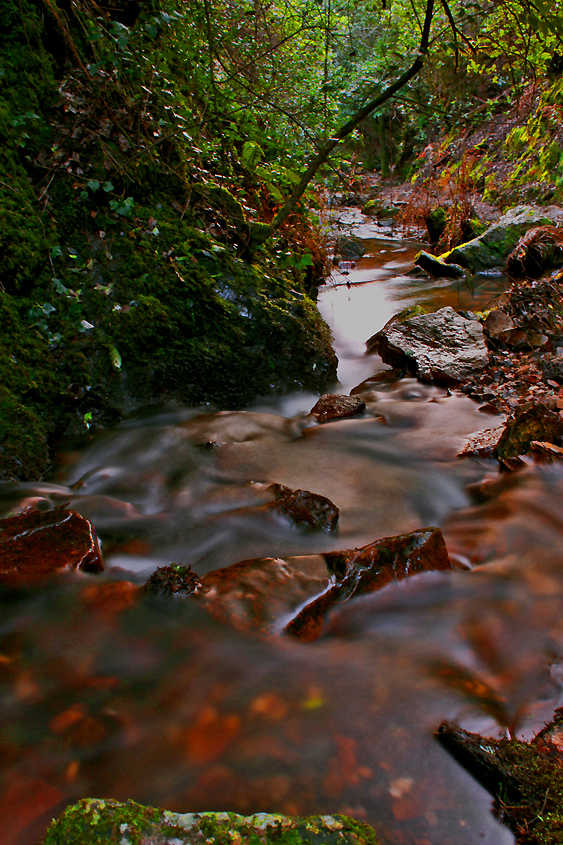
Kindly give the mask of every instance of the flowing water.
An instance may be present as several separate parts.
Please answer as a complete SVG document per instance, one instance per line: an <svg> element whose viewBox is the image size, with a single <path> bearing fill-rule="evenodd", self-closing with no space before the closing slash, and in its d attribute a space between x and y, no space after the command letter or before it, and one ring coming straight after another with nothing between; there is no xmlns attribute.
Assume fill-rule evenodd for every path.
<svg viewBox="0 0 563 845"><path fill-rule="evenodd" d="M345 812L374 824L385 845L504 845L514 838L491 814L491 798L434 741L433 732L445 718L496 737L507 729L529 738L560 703L563 585L561 575L563 474L559 466L535 467L502 479L491 462L456 458L466 435L499 423L463 395L407 378L395 385L369 390L365 414L317 427L306 415L318 397L304 394L264 401L244 412L173 408L130 421L63 456L50 483L1 485L1 515L66 502L94 522L109 570L102 576L79 576L29 595L5 594L0 629L2 795L0 799L0 838L4 845L34 845L48 821L69 801L85 795L128 798L181 811L228 809L244 813L269 810L297 814ZM430 525L441 525L458 571L420 575L348 604L331 618L325 636L313 644L239 634L188 602L131 602L126 581L143 583L154 568L172 561L192 564L199 575L249 557L301 554L361 546L376 539ZM474 293L454 283L440 286L407 274L418 243L394 239L362 224L355 227L365 240L367 255L347 277L338 272L320 295L319 307L332 328L340 362L338 391L345 393L384 366L376 356L364 356L365 342L395 312L416 303L474 309L486 307L499 290L499 278L483 279ZM328 496L341 509L338 535L303 534L262 509L259 488L250 482L276 482ZM475 504L470 491L479 486L483 503Z"/></svg>

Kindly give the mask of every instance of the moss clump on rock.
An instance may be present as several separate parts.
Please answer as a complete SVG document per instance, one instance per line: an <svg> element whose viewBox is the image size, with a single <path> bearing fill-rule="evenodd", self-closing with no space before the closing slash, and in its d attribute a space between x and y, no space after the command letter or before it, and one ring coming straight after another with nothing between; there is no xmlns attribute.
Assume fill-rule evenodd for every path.
<svg viewBox="0 0 563 845"><path fill-rule="evenodd" d="M437 735L440 742L495 798L494 808L500 819L514 832L517 845L559 845L563 840L563 759L561 753L561 735L563 724L563 708L556 711L554 719L529 743L515 739L493 739L468 732L455 725L446 723L440 726Z"/></svg>
<svg viewBox="0 0 563 845"><path fill-rule="evenodd" d="M224 812L193 813L181 814L144 806L131 801L123 803L112 800L84 799L67 808L60 818L52 823L44 840L44 845L145 845L155 843L181 845L203 845L211 840L217 845L310 845L378 845L376 834L370 826L342 815L295 818L277 814L263 813L247 816Z"/></svg>

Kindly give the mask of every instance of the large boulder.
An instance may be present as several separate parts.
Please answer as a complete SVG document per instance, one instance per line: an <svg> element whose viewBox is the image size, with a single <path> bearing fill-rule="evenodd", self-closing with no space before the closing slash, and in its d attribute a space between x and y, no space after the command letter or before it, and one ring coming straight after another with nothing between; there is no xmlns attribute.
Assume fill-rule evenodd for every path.
<svg viewBox="0 0 563 845"><path fill-rule="evenodd" d="M229 812L177 813L141 805L132 801L120 802L110 799L90 799L86 798L66 809L60 818L52 823L44 840L44 845L123 845L128 842L143 845L202 845L211 842L226 845L279 845L286 843L293 845L310 845L315 842L327 845L378 845L376 834L370 826L341 815L329 816L291 817L270 813L258 813L247 817Z"/></svg>
<svg viewBox="0 0 563 845"><path fill-rule="evenodd" d="M563 213L560 209L554 211L541 209L530 206L517 206L504 214L497 222L492 224L483 234L467 242L440 256L446 263L459 265L471 271L476 272L502 266L520 239L531 228L548 225L554 220L558 220L557 211Z"/></svg>
<svg viewBox="0 0 563 845"><path fill-rule="evenodd" d="M465 319L452 308L448 306L434 313L419 315L402 321L392 318L377 335L368 341L370 351L377 351L385 363L398 368L406 368L425 381L433 380L454 383L483 368L488 362L488 352L484 341L482 325L477 321Z"/></svg>

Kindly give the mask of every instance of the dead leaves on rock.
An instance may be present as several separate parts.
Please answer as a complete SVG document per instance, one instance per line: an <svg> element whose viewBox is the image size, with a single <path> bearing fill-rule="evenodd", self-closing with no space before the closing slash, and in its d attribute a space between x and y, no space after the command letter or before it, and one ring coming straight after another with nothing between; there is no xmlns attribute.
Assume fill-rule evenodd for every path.
<svg viewBox="0 0 563 845"><path fill-rule="evenodd" d="M516 280L529 279L536 279L563 265L563 230L553 226L540 226L529 230L521 239L513 251L509 256L506 263L506 272L509 277Z"/></svg>

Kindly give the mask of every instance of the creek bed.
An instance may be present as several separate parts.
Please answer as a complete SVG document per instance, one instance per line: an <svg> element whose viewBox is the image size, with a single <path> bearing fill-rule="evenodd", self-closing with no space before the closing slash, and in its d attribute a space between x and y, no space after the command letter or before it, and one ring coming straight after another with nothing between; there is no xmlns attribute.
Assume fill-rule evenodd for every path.
<svg viewBox="0 0 563 845"><path fill-rule="evenodd" d="M456 458L465 436L499 423L465 396L409 378L379 390L374 413L317 426L306 415L318 397L302 394L259 402L245 412L210 413L204 409L167 409L100 435L82 450L65 454L49 483L1 485L3 514L65 502L94 523L109 570L102 576L78 576L38 592L5 594L0 632L6 683L1 700L3 772L0 802L0 837L4 845L35 845L47 822L68 802L84 796L127 798L184 812L201 810L274 811L296 814L344 812L374 824L384 845L505 845L513 835L490 814L491 798L435 741L432 733L443 720L456 720L468 729L499 736L509 726L529 738L560 704L563 524L557 504L563 492L563 471L557 466L527 468L478 506L466 488L497 472L492 462ZM234 631L188 603L142 603L127 609L126 591L113 590L111 601L97 600L102 586L131 581L142 583L158 565L189 562L200 575L249 557L306 554L353 547L429 525L442 526L452 556L462 571L420 575L349 604L333 618L325 637L310 646L284 638L267 640ZM319 308L333 329L340 362L338 391L346 392L384 366L376 356L364 356L364 342L397 311L416 303L472 309L486 308L502 281L485 277L473 292L457 283L438 284L406 274L418 245L363 228L367 255L347 277L338 273L320 294ZM250 482L275 482L327 496L341 508L338 534L300 533L285 521L268 518L254 506ZM487 565L468 573L467 549Z"/></svg>

